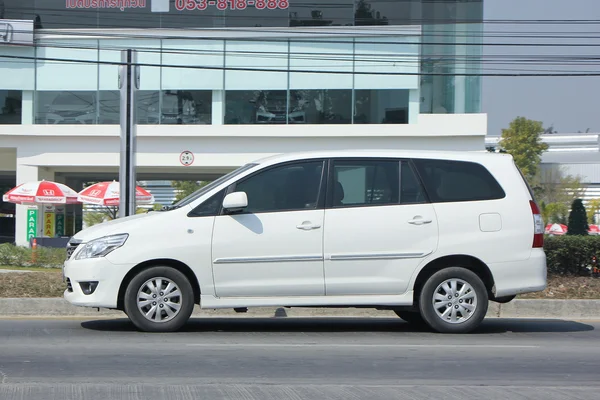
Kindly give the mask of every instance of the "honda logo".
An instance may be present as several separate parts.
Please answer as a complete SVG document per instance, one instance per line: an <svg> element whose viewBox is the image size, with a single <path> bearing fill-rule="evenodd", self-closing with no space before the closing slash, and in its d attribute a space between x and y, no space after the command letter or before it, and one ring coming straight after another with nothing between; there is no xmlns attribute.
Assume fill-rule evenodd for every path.
<svg viewBox="0 0 600 400"><path fill-rule="evenodd" d="M55 196L55 191L51 189L44 189L43 192L44 195L47 196Z"/></svg>
<svg viewBox="0 0 600 400"><path fill-rule="evenodd" d="M99 196L101 193L101 191L99 190L93 190L90 192L90 196L95 197Z"/></svg>
<svg viewBox="0 0 600 400"><path fill-rule="evenodd" d="M12 42L14 29L11 23L0 23L0 40L6 43L8 43Z"/></svg>

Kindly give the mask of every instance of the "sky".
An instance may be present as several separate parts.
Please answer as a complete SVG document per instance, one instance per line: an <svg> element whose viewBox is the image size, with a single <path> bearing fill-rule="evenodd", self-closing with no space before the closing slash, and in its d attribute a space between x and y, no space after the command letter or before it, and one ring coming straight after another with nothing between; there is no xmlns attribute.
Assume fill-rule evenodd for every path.
<svg viewBox="0 0 600 400"><path fill-rule="evenodd" d="M588 129L592 132L600 132L600 77L483 77L483 112L488 113L488 135L500 135L502 129L507 127L513 118L520 116L543 122L545 128L552 126L558 133L584 132ZM600 23L588 25L535 25L486 23L484 27L487 43L598 43L597 47L571 47L484 46L484 58L495 55L512 56L516 55L593 56L600 58ZM541 20L564 20L568 19L589 20L600 20L600 0L484 0L484 20ZM589 34L594 33L599 39L580 38L567 41L563 39L490 38L489 36L500 31L504 33L511 32L555 32L563 37L565 32L571 32ZM538 66L537 69L567 71L589 71L594 70L600 72L600 66L575 67L563 66ZM525 72L533 67L521 65L491 65L484 60L484 72L496 72L489 69L503 68Z"/></svg>

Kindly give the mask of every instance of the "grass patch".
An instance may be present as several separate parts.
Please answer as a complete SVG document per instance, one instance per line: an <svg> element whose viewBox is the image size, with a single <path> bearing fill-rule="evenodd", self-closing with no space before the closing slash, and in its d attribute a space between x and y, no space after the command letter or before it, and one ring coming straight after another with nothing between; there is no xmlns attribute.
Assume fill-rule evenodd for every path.
<svg viewBox="0 0 600 400"><path fill-rule="evenodd" d="M548 279L548 287L542 292L531 293L518 296L518 298L525 299L600 299L600 278L583 277L550 276Z"/></svg>
<svg viewBox="0 0 600 400"><path fill-rule="evenodd" d="M46 270L42 272L18 273L0 273L0 297L5 298L37 298L62 297L63 293L66 288L66 284L62 280L62 274L61 270Z"/></svg>

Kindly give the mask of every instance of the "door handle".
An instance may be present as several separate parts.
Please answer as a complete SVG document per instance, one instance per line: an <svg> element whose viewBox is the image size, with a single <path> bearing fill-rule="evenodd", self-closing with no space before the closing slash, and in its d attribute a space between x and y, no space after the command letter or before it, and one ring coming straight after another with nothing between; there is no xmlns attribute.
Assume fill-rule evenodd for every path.
<svg viewBox="0 0 600 400"><path fill-rule="evenodd" d="M299 225L297 225L297 229L306 230L320 229L321 225L311 223L310 221L306 221Z"/></svg>
<svg viewBox="0 0 600 400"><path fill-rule="evenodd" d="M427 220L420 216L415 216L413 219L408 221L409 224L417 225L421 225L428 224L432 222L433 221L429 219Z"/></svg>

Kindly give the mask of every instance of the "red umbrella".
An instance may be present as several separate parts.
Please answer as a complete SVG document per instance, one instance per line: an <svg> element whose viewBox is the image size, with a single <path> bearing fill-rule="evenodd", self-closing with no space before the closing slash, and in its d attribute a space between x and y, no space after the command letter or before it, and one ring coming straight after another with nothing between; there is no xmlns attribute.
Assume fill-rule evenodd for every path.
<svg viewBox="0 0 600 400"><path fill-rule="evenodd" d="M600 229L598 225L589 225L589 231L588 229L589 234L594 235L599 235L600 233Z"/></svg>
<svg viewBox="0 0 600 400"><path fill-rule="evenodd" d="M111 182L102 182L91 185L80 192L78 196L78 200L84 203L107 206L119 206L120 190L119 182L113 181ZM152 204L154 201L153 195L144 189L138 186L136 189L136 202L142 204Z"/></svg>
<svg viewBox="0 0 600 400"><path fill-rule="evenodd" d="M556 224L548 224L546 227L546 233L552 235L565 235L568 229L566 225L562 224L558 224L554 223Z"/></svg>
<svg viewBox="0 0 600 400"><path fill-rule="evenodd" d="M3 201L19 204L73 204L78 203L77 196L79 195L74 190L63 184L50 181L40 181L24 183L10 190L3 195Z"/></svg>

